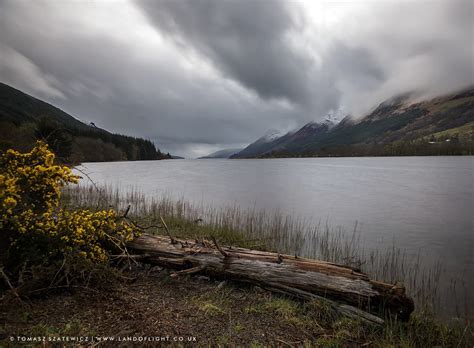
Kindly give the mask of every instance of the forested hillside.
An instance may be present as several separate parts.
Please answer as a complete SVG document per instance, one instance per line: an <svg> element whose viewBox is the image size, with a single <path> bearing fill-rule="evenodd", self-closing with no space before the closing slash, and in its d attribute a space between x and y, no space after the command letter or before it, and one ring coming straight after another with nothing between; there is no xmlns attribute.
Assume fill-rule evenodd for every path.
<svg viewBox="0 0 474 348"><path fill-rule="evenodd" d="M162 154L150 140L112 133L97 127L93 123L86 124L52 105L35 98L0 82L0 150L14 148L23 151L28 151L39 138L45 140L62 161L72 163L102 161L141 160L151 160L171 158L169 154Z"/></svg>
<svg viewBox="0 0 474 348"><path fill-rule="evenodd" d="M265 157L306 157L329 156L393 156L416 155L472 155L474 147L474 88L450 95L414 103L410 101L410 94L393 98L382 103L366 116L359 119L354 119L348 116L336 125L325 122L319 123L310 122L299 130L271 140L262 142L262 137L237 154L232 158Z"/></svg>

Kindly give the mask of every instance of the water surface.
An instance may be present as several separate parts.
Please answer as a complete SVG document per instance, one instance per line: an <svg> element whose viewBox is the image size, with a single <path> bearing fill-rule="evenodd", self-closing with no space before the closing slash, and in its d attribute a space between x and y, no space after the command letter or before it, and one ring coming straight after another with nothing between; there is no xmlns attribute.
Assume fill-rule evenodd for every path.
<svg viewBox="0 0 474 348"><path fill-rule="evenodd" d="M473 227L474 215L473 187L474 157L397 157L230 160L178 160L100 163L84 163L83 168L97 184L106 184L120 187L124 190L135 189L149 196L159 197L166 194L196 203L210 204L217 207L237 205L244 209L251 208L282 211L316 223L321 222L351 230L357 220L364 246L370 249L381 249L393 245L405 251L409 256L421 255L425 263L441 262L444 273L454 274L468 286L474 286L474 231Z"/></svg>

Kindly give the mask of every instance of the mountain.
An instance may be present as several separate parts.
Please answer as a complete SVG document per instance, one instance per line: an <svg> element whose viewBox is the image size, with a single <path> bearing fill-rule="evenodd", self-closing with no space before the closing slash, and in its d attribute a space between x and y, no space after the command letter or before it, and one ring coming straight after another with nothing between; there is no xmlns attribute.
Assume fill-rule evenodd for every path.
<svg viewBox="0 0 474 348"><path fill-rule="evenodd" d="M364 117L357 119L347 116L336 124L332 117L327 117L325 121L318 123L312 122L307 124L297 131L265 143L263 147L259 139L231 158L268 157L301 157L334 156L445 155L455 155L472 154L474 145L474 87L454 94L423 101L411 102L412 95L406 94L394 97L381 103Z"/></svg>
<svg viewBox="0 0 474 348"><path fill-rule="evenodd" d="M197 159L225 159L229 158L233 155L243 150L241 149L243 148L240 148L236 149L225 149L214 152L206 156L200 157Z"/></svg>
<svg viewBox="0 0 474 348"><path fill-rule="evenodd" d="M284 134L284 135L277 131L271 130L269 132L249 145L241 151L231 156L231 158L247 158L256 157L260 155L276 149L278 144L286 139L291 133Z"/></svg>
<svg viewBox="0 0 474 348"><path fill-rule="evenodd" d="M273 153L282 151L286 151L299 148L319 135L326 133L336 125L337 120L333 120L329 115L322 123L312 122L308 123L298 130L296 131L289 132L283 135L274 131L271 131L271 136L265 135L252 143L240 152L232 156L232 158L264 157Z"/></svg>
<svg viewBox="0 0 474 348"><path fill-rule="evenodd" d="M82 162L101 161L136 160L151 160L171 158L169 154L162 154L150 140L111 133L98 127L94 123L86 124L56 107L22 92L5 84L0 83L0 152L12 147L22 151L28 151L38 139L46 140L59 159L65 162L76 163Z"/></svg>

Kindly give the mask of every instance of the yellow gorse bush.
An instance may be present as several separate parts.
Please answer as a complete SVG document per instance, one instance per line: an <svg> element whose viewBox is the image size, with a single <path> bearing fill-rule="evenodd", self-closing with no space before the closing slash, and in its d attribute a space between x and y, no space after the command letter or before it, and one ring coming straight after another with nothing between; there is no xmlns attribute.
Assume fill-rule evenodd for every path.
<svg viewBox="0 0 474 348"><path fill-rule="evenodd" d="M113 210L92 211L88 210L65 210L60 205L61 190L65 185L78 183L80 177L73 174L69 167L54 164L55 156L44 142L38 142L31 152L23 154L10 149L0 157L0 242L7 250L0 262L30 260L39 258L45 261L70 255L79 257L97 263L106 263L111 251L116 251L128 241L133 239L137 231Z"/></svg>

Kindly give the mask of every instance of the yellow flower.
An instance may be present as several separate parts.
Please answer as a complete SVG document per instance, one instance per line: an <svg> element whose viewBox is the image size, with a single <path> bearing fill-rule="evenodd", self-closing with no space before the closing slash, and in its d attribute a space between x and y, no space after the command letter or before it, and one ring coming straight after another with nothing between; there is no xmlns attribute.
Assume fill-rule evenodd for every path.
<svg viewBox="0 0 474 348"><path fill-rule="evenodd" d="M113 209L99 211L79 210L68 211L60 207L61 190L65 185L78 182L79 177L72 174L71 168L54 164L55 155L48 149L46 144L40 142L28 153L23 154L13 150L9 150L0 157L0 215L1 227L19 233L13 237L11 244L17 243L21 234L23 243L32 243L40 237L45 239L49 249L44 252L46 257L74 252L78 255L93 262L103 263L107 262L109 253L117 251L103 249L103 245L116 245L112 243L106 243L112 235L115 243L119 242L124 243L133 239L138 232L125 221L119 217Z"/></svg>
<svg viewBox="0 0 474 348"><path fill-rule="evenodd" d="M15 207L17 203L17 202L14 198L10 197L8 197L4 200L3 204L7 207Z"/></svg>

